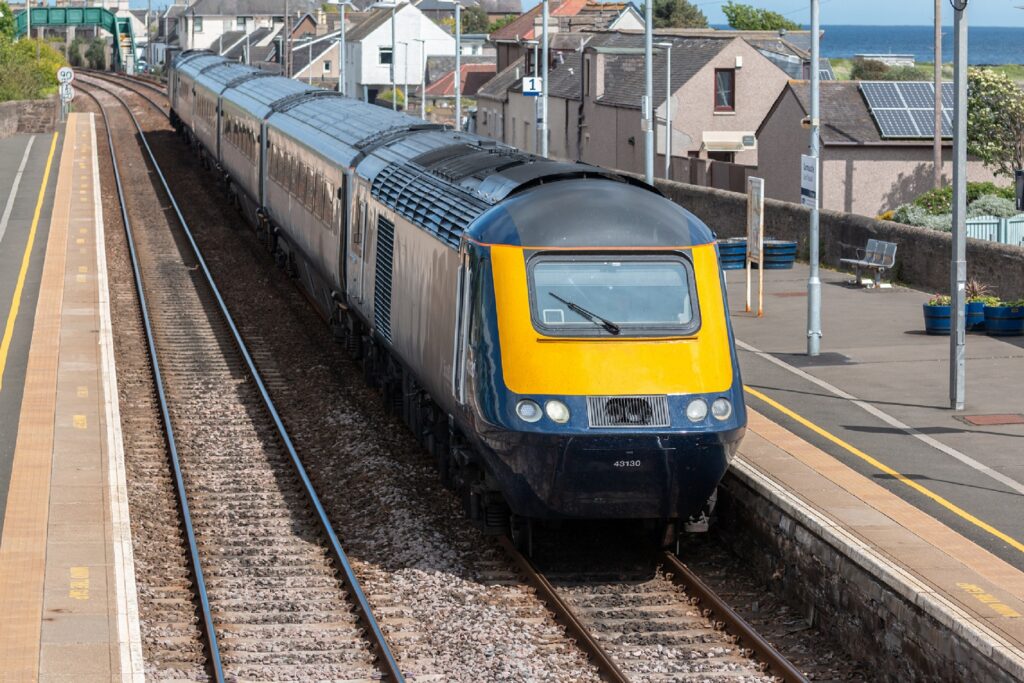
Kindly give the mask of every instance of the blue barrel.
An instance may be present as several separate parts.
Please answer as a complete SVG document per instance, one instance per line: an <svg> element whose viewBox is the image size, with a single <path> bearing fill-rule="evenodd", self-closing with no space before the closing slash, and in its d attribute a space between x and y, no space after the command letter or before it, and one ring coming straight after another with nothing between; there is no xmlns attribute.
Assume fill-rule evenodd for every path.
<svg viewBox="0 0 1024 683"><path fill-rule="evenodd" d="M746 238L731 238L718 241L718 248L722 270L730 270L743 269L745 266L745 262L747 242Z"/></svg>
<svg viewBox="0 0 1024 683"><path fill-rule="evenodd" d="M981 301L976 302L967 302L966 307L966 313L965 322L967 330L981 331L985 329L985 320L984 313L985 303Z"/></svg>
<svg viewBox="0 0 1024 683"><path fill-rule="evenodd" d="M923 305L926 334L933 335L946 335L950 334L951 328L951 306L932 306L925 304Z"/></svg>
<svg viewBox="0 0 1024 683"><path fill-rule="evenodd" d="M1017 336L1024 335L1024 306L1011 307L1007 306L984 306L985 329L988 334L994 336Z"/></svg>
<svg viewBox="0 0 1024 683"><path fill-rule="evenodd" d="M797 251L797 242L778 240L766 240L764 243L764 265L765 269L791 269L796 259Z"/></svg>

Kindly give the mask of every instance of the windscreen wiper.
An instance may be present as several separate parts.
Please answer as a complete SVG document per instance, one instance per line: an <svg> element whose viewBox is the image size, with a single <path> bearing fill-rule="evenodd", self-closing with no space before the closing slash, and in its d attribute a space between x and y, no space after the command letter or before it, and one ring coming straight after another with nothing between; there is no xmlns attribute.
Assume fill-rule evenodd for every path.
<svg viewBox="0 0 1024 683"><path fill-rule="evenodd" d="M621 330L619 326L612 322L595 314L588 310L549 291L549 295L566 305L572 311L593 323L599 325L615 336L620 334Z"/></svg>

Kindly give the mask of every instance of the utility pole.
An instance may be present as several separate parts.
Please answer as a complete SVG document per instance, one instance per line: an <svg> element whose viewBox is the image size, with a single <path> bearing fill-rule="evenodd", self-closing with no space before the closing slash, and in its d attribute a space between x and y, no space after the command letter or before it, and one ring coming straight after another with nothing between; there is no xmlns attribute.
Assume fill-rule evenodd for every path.
<svg viewBox="0 0 1024 683"><path fill-rule="evenodd" d="M426 95L425 71L426 67L426 54L425 49L426 39L420 38L415 38L414 41L419 42L421 46L420 85L420 113L421 119L426 120L426 107L425 103Z"/></svg>
<svg viewBox="0 0 1024 683"><path fill-rule="evenodd" d="M653 0L645 0L645 24L644 47L645 73L645 93L642 104L642 110L644 138L644 166L646 183L654 185L654 132L652 103L653 99Z"/></svg>
<svg viewBox="0 0 1024 683"><path fill-rule="evenodd" d="M286 78L290 78L290 72L288 67L290 55L290 39L288 27L289 23L289 0L285 0L284 5L284 13L282 31L282 47L283 49L282 64L283 73Z"/></svg>
<svg viewBox="0 0 1024 683"><path fill-rule="evenodd" d="M934 87L935 91L934 104L934 185L936 189L942 188L942 171L943 167L942 150L942 53L941 9L942 0L934 0Z"/></svg>
<svg viewBox="0 0 1024 683"><path fill-rule="evenodd" d="M396 16L397 0L391 7L391 40L392 50L390 66L391 87L392 109L397 112L397 96L396 71L395 67L397 47L396 42Z"/></svg>
<svg viewBox="0 0 1024 683"><path fill-rule="evenodd" d="M810 126L810 155L815 159L815 200L810 212L809 252L810 270L808 284L808 315L807 348L808 356L818 356L820 352L820 341L822 336L820 315L821 307L821 285L819 275L819 239L820 165L819 161L820 151L819 129L820 123L819 104L820 92L820 37L819 0L811 0L811 62L810 71L811 83Z"/></svg>
<svg viewBox="0 0 1024 683"><path fill-rule="evenodd" d="M542 17L541 77L542 81L542 88L540 108L540 119L538 127L538 134L540 138L540 156L547 158L549 151L548 132L549 54L549 0L543 0Z"/></svg>
<svg viewBox="0 0 1024 683"><path fill-rule="evenodd" d="M955 101L953 154L952 248L950 282L951 308L950 361L950 382L949 391L951 408L959 412L965 408L965 307L966 263L966 233L967 133L967 75L968 27L967 10L968 0L952 0L954 11L954 81Z"/></svg>
<svg viewBox="0 0 1024 683"><path fill-rule="evenodd" d="M456 0L455 9L455 36L456 44L455 65L454 84L455 106L455 122L457 130L462 130L461 76L461 0ZM544 0L546 8L547 0Z"/></svg>

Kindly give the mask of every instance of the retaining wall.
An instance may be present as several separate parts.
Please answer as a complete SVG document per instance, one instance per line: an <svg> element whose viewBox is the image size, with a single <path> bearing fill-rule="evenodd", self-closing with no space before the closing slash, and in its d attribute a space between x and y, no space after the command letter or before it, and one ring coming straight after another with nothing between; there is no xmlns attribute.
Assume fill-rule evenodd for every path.
<svg viewBox="0 0 1024 683"><path fill-rule="evenodd" d="M59 103L56 96L51 96L46 98L37 100L24 100L0 102L0 139L6 138L19 133L44 133L51 132L55 129L59 111Z"/></svg>
<svg viewBox="0 0 1024 683"><path fill-rule="evenodd" d="M897 243L899 248L893 277L910 286L938 293L949 293L951 234L852 214L821 210L820 215L820 252L822 265L840 269L840 258L856 257L856 249L864 247L868 239L873 238ZM745 236L746 195L717 189L657 179L655 184L664 194L702 219L721 237ZM968 276L987 284L999 295L1010 300L1024 297L1024 249L975 239L967 239ZM809 209L799 205L766 198L765 205L765 231L767 236L798 242L799 257L806 261L809 253Z"/></svg>

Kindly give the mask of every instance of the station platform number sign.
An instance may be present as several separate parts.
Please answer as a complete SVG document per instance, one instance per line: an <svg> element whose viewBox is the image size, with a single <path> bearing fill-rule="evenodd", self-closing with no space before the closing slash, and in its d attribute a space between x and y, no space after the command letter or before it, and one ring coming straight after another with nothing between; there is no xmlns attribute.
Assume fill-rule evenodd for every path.
<svg viewBox="0 0 1024 683"><path fill-rule="evenodd" d="M522 91L524 96L539 96L543 89L543 79L539 77L524 77L522 80Z"/></svg>

